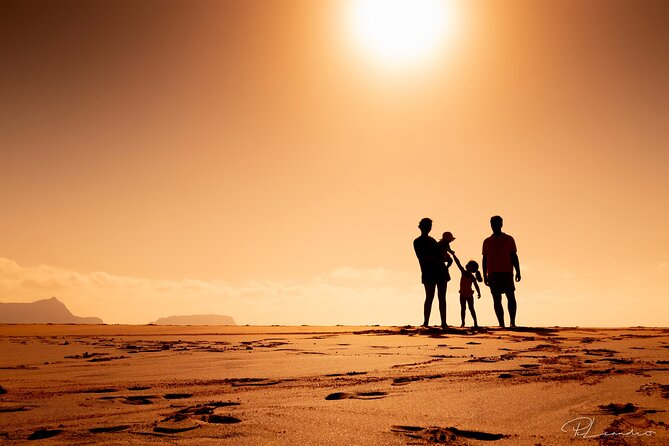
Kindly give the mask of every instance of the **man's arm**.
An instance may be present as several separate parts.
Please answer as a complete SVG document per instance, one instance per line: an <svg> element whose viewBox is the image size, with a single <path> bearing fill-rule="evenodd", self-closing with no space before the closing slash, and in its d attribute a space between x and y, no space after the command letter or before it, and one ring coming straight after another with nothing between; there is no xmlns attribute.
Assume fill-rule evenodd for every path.
<svg viewBox="0 0 669 446"><path fill-rule="evenodd" d="M489 281L487 273L487 256L485 255L483 255L482 260L482 267L484 280L484 284L487 286L489 286Z"/></svg>
<svg viewBox="0 0 669 446"><path fill-rule="evenodd" d="M420 264L422 264L425 260L426 254L425 256L425 251L424 247L417 238L413 243L414 250L417 258L418 259Z"/></svg>
<svg viewBox="0 0 669 446"><path fill-rule="evenodd" d="M518 283L521 279L521 275L519 263L519 260L516 252L512 252L511 255L512 262L514 267L516 271L515 279Z"/></svg>

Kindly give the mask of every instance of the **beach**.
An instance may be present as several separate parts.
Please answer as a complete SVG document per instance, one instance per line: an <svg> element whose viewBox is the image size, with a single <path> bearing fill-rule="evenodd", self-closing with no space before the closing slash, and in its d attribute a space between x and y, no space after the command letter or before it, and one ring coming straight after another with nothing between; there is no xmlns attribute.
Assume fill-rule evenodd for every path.
<svg viewBox="0 0 669 446"><path fill-rule="evenodd" d="M567 444L652 445L668 444L669 329L661 328L449 328L398 327L71 325L8 325L0 325L0 443L10 445L34 442L41 444L312 445L380 445L431 444L552 445Z"/></svg>

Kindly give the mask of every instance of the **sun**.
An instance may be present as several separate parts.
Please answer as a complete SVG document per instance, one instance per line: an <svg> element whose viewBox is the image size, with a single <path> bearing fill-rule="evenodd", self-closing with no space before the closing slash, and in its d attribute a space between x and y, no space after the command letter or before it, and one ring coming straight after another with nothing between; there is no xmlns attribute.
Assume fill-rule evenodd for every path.
<svg viewBox="0 0 669 446"><path fill-rule="evenodd" d="M437 55L445 42L453 33L456 15L452 0L350 0L346 12L347 32L361 52L367 56L385 65L397 67L409 67L432 58Z"/></svg>

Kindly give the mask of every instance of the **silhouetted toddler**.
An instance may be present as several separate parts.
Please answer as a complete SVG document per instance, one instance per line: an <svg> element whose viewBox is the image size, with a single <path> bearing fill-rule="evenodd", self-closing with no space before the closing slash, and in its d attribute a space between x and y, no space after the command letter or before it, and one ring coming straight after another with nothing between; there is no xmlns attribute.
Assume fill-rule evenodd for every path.
<svg viewBox="0 0 669 446"><path fill-rule="evenodd" d="M444 232L441 239L437 243L442 254L443 260L446 264L447 268L449 268L453 261L450 255L452 251L450 245L451 242L455 240L455 238L451 232Z"/></svg>
<svg viewBox="0 0 669 446"><path fill-rule="evenodd" d="M461 327L465 327L465 321L466 307L468 303L474 323L474 327L478 328L476 313L475 314L474 305L472 284L474 286L477 292L477 298L480 299L481 295L479 286L477 282L483 282L477 261L470 260L465 267L462 266L458 258L452 250L451 252L456 264L461 272L460 291L461 317Z"/></svg>

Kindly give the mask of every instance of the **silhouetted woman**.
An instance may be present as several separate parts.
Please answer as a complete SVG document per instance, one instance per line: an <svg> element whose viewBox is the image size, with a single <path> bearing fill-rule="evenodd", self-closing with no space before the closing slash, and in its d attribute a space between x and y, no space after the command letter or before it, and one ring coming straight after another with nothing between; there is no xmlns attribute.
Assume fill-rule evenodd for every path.
<svg viewBox="0 0 669 446"><path fill-rule="evenodd" d="M432 304L434 297L436 287L439 306L442 328L447 327L446 318L446 293L447 283L450 279L447 267L444 261L444 256L436 240L428 235L432 228L432 220L428 218L423 218L420 222L418 226L421 232L420 236L414 240L413 246L421 268L421 280L425 289L424 318L423 326L428 327Z"/></svg>

